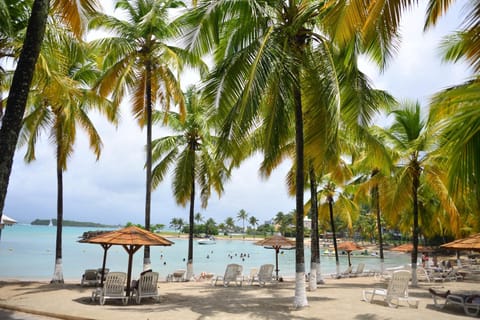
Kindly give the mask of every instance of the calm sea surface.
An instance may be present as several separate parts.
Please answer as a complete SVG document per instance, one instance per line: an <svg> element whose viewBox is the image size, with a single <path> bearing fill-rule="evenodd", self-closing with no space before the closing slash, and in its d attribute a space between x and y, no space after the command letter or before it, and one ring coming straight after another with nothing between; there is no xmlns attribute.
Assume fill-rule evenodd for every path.
<svg viewBox="0 0 480 320"><path fill-rule="evenodd" d="M40 279L47 280L52 278L54 270L56 227L24 225L19 224L3 228L0 243L0 278L19 279ZM256 268L265 263L275 263L275 251L254 245L252 241L232 240L217 240L215 245L200 245L194 242L194 273L198 275L202 272L211 272L217 274L223 274L227 263L238 263L244 266L244 273L248 275L250 268ZM101 267L103 256L103 250L100 245L78 243L79 237L86 231L96 230L93 228L63 227L63 266L64 278L68 280L80 279L85 269L97 268ZM187 248L188 240L170 237L175 244L169 247L151 247L152 269L159 272L162 278L177 269L186 269ZM128 255L121 246L113 246L108 250L107 261L107 267L112 271L127 271ZM279 254L279 263L280 275L292 277L295 273L295 250L286 250ZM360 262L365 262L366 270L379 269L379 258L356 255L351 258L354 267ZM409 262L409 254L391 254L386 256L385 267L391 267L405 264ZM335 272L335 257L321 256L322 274ZM143 248L134 255L133 274L138 274L142 271L143 263ZM310 263L310 249L306 247L305 252L306 269L308 273ZM347 266L347 256L340 256L340 263L342 272Z"/></svg>

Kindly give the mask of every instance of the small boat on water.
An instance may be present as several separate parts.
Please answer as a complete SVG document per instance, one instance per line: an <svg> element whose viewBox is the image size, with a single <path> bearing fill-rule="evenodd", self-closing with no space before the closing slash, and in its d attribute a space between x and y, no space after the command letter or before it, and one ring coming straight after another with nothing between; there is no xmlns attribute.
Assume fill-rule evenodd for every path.
<svg viewBox="0 0 480 320"><path fill-rule="evenodd" d="M214 236L206 238L198 240L197 239L197 243L200 245L212 245L216 243L215 240Z"/></svg>

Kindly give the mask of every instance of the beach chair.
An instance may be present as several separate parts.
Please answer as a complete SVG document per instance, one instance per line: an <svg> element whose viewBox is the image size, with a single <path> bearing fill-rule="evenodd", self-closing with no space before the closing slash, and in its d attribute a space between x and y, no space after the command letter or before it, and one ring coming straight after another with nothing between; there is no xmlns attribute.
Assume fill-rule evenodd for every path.
<svg viewBox="0 0 480 320"><path fill-rule="evenodd" d="M419 300L408 296L408 284L410 280L411 276L411 272L406 270L399 270L393 272L387 288L376 288L363 290L363 300L372 303L376 295L377 296L383 297L384 301L391 307L398 307L400 301L406 301L410 307L414 307L418 308ZM393 304L393 300L397 300L397 304ZM367 296L370 295L370 298Z"/></svg>
<svg viewBox="0 0 480 320"><path fill-rule="evenodd" d="M417 276L417 280L420 281L424 281L429 282L431 281L430 276L428 272L425 268L417 266L416 272Z"/></svg>
<svg viewBox="0 0 480 320"><path fill-rule="evenodd" d="M133 289L133 293L132 298L135 297L136 304L140 304L142 298L146 298L150 297L159 302L158 285L157 286L159 276L158 272L148 272L141 275L137 283L137 286Z"/></svg>
<svg viewBox="0 0 480 320"><path fill-rule="evenodd" d="M101 276L97 269L86 269L83 274L82 277L81 282L81 286L96 286L100 284Z"/></svg>
<svg viewBox="0 0 480 320"><path fill-rule="evenodd" d="M365 266L365 263L359 263L357 266L357 267L356 271L352 272L351 272L349 276L354 277L360 276L363 275Z"/></svg>
<svg viewBox="0 0 480 320"><path fill-rule="evenodd" d="M473 295L457 294L452 294L449 290L443 293L435 291L434 289L430 288L429 291L431 293L434 303L436 307L441 309L445 308L448 304L455 305L462 307L465 313L470 316L478 316L480 313L480 295L472 294Z"/></svg>
<svg viewBox="0 0 480 320"><path fill-rule="evenodd" d="M177 269L179 270L176 270L172 273L168 275L167 276L167 282L171 282L176 281L178 282L185 281L186 270L182 269Z"/></svg>
<svg viewBox="0 0 480 320"><path fill-rule="evenodd" d="M102 288L97 288L97 290L93 291L91 299L93 301L98 297L101 305L104 305L107 299L121 299L125 306L128 302L128 298L125 294L125 288L127 275L123 272L109 272L107 275Z"/></svg>
<svg viewBox="0 0 480 320"><path fill-rule="evenodd" d="M332 274L332 278L337 279L349 277L351 275L353 268L352 266L349 266L345 271L337 274Z"/></svg>
<svg viewBox="0 0 480 320"><path fill-rule="evenodd" d="M274 265L272 264L264 264L263 266L262 264L257 274L254 274L252 278L250 280L250 284L253 284L254 280L258 281L260 287L263 287L267 282L271 283L273 279L273 275Z"/></svg>
<svg viewBox="0 0 480 320"><path fill-rule="evenodd" d="M212 279L212 285L214 286L216 285L218 281L222 281L224 286L224 287L228 287L230 283L231 282L235 282L236 286L241 286L243 281L243 277L242 272L243 272L243 268L241 265L237 264L228 264L226 268L224 276L218 276L214 278L216 279Z"/></svg>

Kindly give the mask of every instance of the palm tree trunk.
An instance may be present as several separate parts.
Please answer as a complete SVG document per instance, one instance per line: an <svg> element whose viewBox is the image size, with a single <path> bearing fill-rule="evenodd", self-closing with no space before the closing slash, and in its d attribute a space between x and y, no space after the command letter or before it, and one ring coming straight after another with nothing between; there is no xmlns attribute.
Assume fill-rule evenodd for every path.
<svg viewBox="0 0 480 320"><path fill-rule="evenodd" d="M412 187L413 203L413 247L411 260L412 268L412 286L418 286L417 275L416 271L417 269L418 247L418 237L419 233L418 218L418 191L420 183L419 179L419 175L420 169L417 163L417 167L414 174L413 179Z"/></svg>
<svg viewBox="0 0 480 320"><path fill-rule="evenodd" d="M63 170L62 166L60 162L61 142L57 142L57 169L56 167L57 175L57 215L56 238L55 263L54 273L52 278L51 283L64 283L62 261L62 240L63 218Z"/></svg>
<svg viewBox="0 0 480 320"><path fill-rule="evenodd" d="M311 266L309 283L309 287L310 291L315 291L317 288L317 283L323 283L323 280L321 278L320 265L320 256L318 230L318 210L317 193L317 189L316 176L312 166L310 166L309 175L310 179L311 207ZM317 275L320 275L320 279L317 279Z"/></svg>
<svg viewBox="0 0 480 320"><path fill-rule="evenodd" d="M296 273L294 305L296 307L303 307L308 306L305 284L305 269L304 246L304 228L303 224L304 218L304 158L303 121L303 115L300 89L296 86L293 90L295 107L295 125L296 165L296 267L295 265ZM296 79L300 79L299 75Z"/></svg>
<svg viewBox="0 0 480 320"><path fill-rule="evenodd" d="M191 190L190 201L189 224L189 235L188 250L187 273L186 277L188 281L194 277L193 268L193 247L194 225L194 212L195 190L195 147L193 144L190 148L193 154L193 158L191 178Z"/></svg>
<svg viewBox="0 0 480 320"><path fill-rule="evenodd" d="M384 271L384 260L383 241L382 230L381 219L380 206L379 187L377 183L372 189L372 195L373 207L375 208L376 214L377 226L379 241L380 263L381 267L380 268L382 274ZM380 172L376 169L372 171L372 177L379 173Z"/></svg>
<svg viewBox="0 0 480 320"><path fill-rule="evenodd" d="M336 273L340 275L340 268L339 261L337 244L336 239L336 235L334 219L333 210L333 198L330 196L328 196L329 211L330 217L330 221L331 225L332 233L334 248L336 263Z"/></svg>
<svg viewBox="0 0 480 320"><path fill-rule="evenodd" d="M35 65L38 58L42 42L44 37L49 8L50 0L35 0L33 4L31 13L22 49L13 78L5 111L0 130L0 167L0 219L3 212L14 155L18 140L24 114L30 86L33 77Z"/></svg>
<svg viewBox="0 0 480 320"><path fill-rule="evenodd" d="M152 147L151 149L152 141L152 99L151 76L151 67L150 63L146 63L146 82L145 91L146 120L147 131L146 154L146 190L145 213L145 229L150 231L151 204L152 172ZM150 269L151 264L150 253L150 247L145 245L144 252L144 270Z"/></svg>

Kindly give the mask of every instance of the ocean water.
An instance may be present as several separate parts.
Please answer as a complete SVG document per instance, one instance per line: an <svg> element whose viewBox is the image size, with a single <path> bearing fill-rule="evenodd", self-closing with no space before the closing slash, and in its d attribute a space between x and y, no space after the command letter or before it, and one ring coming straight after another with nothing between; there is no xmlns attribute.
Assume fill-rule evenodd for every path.
<svg viewBox="0 0 480 320"><path fill-rule="evenodd" d="M7 279L29 279L48 280L52 278L54 272L56 227L24 225L19 224L3 228L0 242L0 278ZM261 265L267 263L275 264L275 251L254 245L252 241L234 240L217 240L215 245L200 245L194 242L194 273L209 272L216 274L223 274L228 263L238 263L244 266L244 274L248 275L250 268L257 268ZM81 243L77 242L84 231L96 230L95 228L63 227L63 272L65 280L80 280L83 270L102 267L103 251L101 245ZM161 277L165 277L177 269L186 269L186 264L188 240L176 237L168 237L175 244L169 247L151 247L151 255L152 269L159 272ZM108 250L106 266L111 271L127 271L128 256L122 246L113 246ZM295 250L283 250L279 255L279 275L291 277L295 275ZM354 255L351 260L354 267L361 262L366 264L365 270L380 270L379 258ZM385 259L385 267L392 267L409 263L409 254L387 253ZM321 261L322 274L335 273L335 257L322 256ZM133 275L137 275L143 270L143 248L134 255L133 268ZM310 249L306 247L305 252L306 269L308 273L310 263ZM341 255L340 259L341 271L347 268L347 256Z"/></svg>

